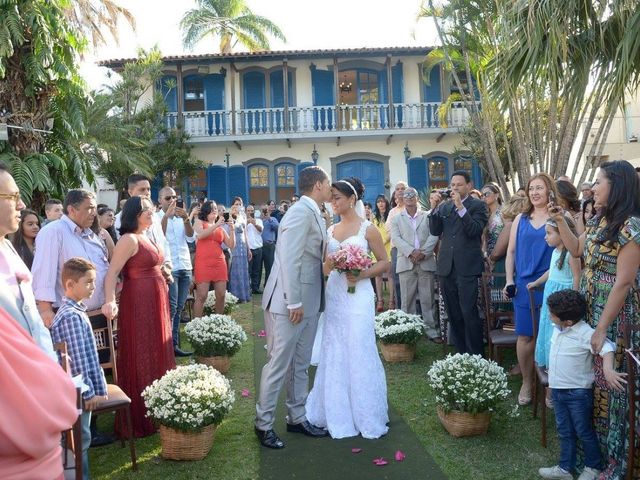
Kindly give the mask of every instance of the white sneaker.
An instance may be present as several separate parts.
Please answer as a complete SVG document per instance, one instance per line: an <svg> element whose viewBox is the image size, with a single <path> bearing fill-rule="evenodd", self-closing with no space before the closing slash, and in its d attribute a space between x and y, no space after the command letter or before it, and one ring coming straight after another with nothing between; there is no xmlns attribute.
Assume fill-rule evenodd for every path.
<svg viewBox="0 0 640 480"><path fill-rule="evenodd" d="M540 468L539 471L540 476L545 479L556 480L573 480L573 475L569 472L565 470L558 465L552 467Z"/></svg>
<svg viewBox="0 0 640 480"><path fill-rule="evenodd" d="M598 476L600 474L600 470L598 470L594 468L589 467L585 467L583 471L578 478L578 480L595 480Z"/></svg>

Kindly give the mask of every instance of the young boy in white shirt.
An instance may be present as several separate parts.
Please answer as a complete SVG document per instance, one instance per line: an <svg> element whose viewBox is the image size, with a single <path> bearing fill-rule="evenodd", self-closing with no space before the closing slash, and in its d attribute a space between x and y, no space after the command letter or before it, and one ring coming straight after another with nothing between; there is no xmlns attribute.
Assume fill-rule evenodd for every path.
<svg viewBox="0 0 640 480"><path fill-rule="evenodd" d="M576 442L578 438L583 442L585 468L577 480L595 480L602 469L602 458L600 448L593 426L593 354L591 348L591 337L595 330L583 321L586 311L586 301L580 292L568 289L553 293L548 297L547 302L551 319L556 327L552 335L548 374L560 443L560 456L559 465L539 469L540 476L546 479L573 480L572 472L576 465ZM604 376L611 388L621 391L624 387L626 374L614 371L614 358L615 344L606 339L600 354L603 358Z"/></svg>

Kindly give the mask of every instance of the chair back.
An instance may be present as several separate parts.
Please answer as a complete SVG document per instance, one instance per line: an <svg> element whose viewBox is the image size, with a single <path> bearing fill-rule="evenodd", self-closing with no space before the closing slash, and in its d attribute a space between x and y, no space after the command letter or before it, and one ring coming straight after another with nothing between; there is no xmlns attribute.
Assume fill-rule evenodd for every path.
<svg viewBox="0 0 640 480"><path fill-rule="evenodd" d="M100 364L103 369L109 368L112 372L113 382L118 385L118 380L116 362L116 353L114 339L114 327L117 316L113 320L106 320L106 326L102 327L94 327L93 330L98 355L100 356L101 351L109 351L108 360L104 361Z"/></svg>
<svg viewBox="0 0 640 480"><path fill-rule="evenodd" d="M513 299L505 298L502 291L506 283L506 273L483 272L481 286L482 291L487 330L490 331L497 328L497 319L513 321Z"/></svg>
<svg viewBox="0 0 640 480"><path fill-rule="evenodd" d="M71 370L70 365L70 358L68 354L68 351L66 342L62 342L53 344L54 350L58 354L59 363L64 371L70 375Z"/></svg>

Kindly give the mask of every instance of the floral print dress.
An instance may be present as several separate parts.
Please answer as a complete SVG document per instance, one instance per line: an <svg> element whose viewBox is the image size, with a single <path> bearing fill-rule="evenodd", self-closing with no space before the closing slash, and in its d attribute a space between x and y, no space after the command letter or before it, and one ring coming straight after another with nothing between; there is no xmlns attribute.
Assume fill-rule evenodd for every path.
<svg viewBox="0 0 640 480"><path fill-rule="evenodd" d="M623 225L619 233L617 242L610 246L602 242L607 219L594 219L587 224L585 234L584 255L585 265L580 288L587 301L587 321L593 328L597 326L616 279L616 270L617 258L622 247L632 241L640 245L640 218L630 217ZM605 469L598 478L602 480L624 479L627 466L628 440L628 395L626 391L620 392L608 389L603 373L602 357L595 355L594 362L595 379L594 386L594 424L605 460ZM616 344L615 367L617 371L628 371L624 351L624 330L626 325L639 323L640 305L638 294L638 284L631 288L619 313L607 330L607 337ZM632 339L632 348L640 348L640 338L636 337ZM637 478L640 472L636 471L633 478Z"/></svg>

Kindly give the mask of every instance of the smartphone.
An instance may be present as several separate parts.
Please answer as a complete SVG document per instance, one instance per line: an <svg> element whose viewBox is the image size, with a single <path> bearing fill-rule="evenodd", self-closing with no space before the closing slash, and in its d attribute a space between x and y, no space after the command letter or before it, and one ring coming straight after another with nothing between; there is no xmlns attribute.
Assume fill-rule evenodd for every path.
<svg viewBox="0 0 640 480"><path fill-rule="evenodd" d="M224 214L223 212L223 217L225 222L228 222L229 220L229 212L225 212Z"/></svg>
<svg viewBox="0 0 640 480"><path fill-rule="evenodd" d="M508 298L514 298L516 295L516 286L512 284L511 285L507 285L506 289L506 293Z"/></svg>
<svg viewBox="0 0 640 480"><path fill-rule="evenodd" d="M550 191L549 194L549 202L552 206L556 206L556 200L555 193L552 191Z"/></svg>
<svg viewBox="0 0 640 480"><path fill-rule="evenodd" d="M177 201L176 199L176 207L180 208L184 208L184 201L182 199L178 199Z"/></svg>

